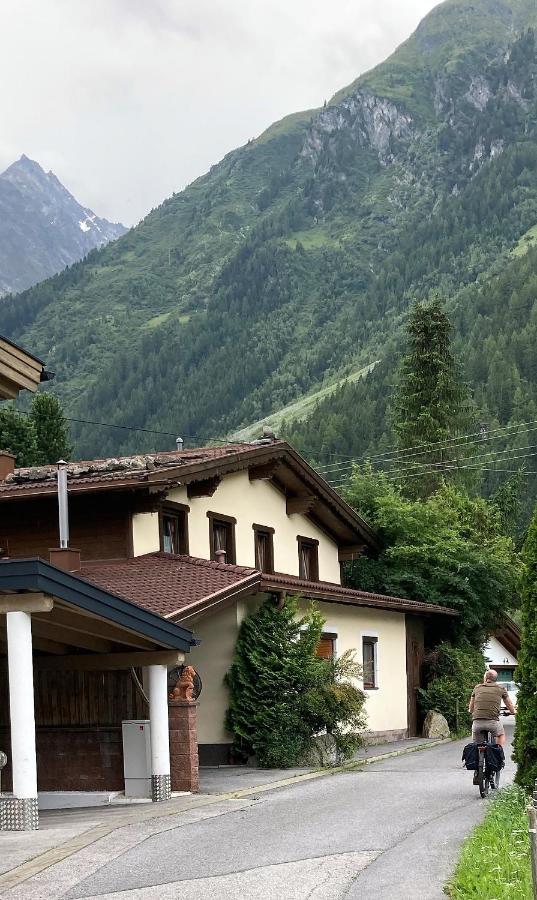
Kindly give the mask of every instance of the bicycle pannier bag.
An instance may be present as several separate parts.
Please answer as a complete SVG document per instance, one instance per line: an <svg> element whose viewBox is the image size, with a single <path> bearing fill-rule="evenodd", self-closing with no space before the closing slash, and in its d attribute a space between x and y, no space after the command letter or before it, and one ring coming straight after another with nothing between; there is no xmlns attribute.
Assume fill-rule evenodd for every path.
<svg viewBox="0 0 537 900"><path fill-rule="evenodd" d="M488 769L495 772L501 770L505 764L505 755L502 747L496 744L488 743L485 750L486 756L486 762Z"/></svg>
<svg viewBox="0 0 537 900"><path fill-rule="evenodd" d="M478 747L477 743L473 742L466 745L463 750L462 759L467 769L476 771L478 768L478 759L479 761Z"/></svg>

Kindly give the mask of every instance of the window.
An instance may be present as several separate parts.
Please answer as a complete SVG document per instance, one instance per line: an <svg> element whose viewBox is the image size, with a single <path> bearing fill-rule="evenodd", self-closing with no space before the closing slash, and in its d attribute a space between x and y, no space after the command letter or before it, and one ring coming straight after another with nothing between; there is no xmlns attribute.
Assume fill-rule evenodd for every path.
<svg viewBox="0 0 537 900"><path fill-rule="evenodd" d="M181 504L168 503L161 508L159 517L160 535L160 547L163 552L178 554L188 554L189 550L188 543L188 517L189 507Z"/></svg>
<svg viewBox="0 0 537 900"><path fill-rule="evenodd" d="M336 657L336 647L337 635L334 633L327 633L322 634L316 649L316 656L323 659L330 660L334 660Z"/></svg>
<svg viewBox="0 0 537 900"><path fill-rule="evenodd" d="M311 581L319 581L318 558L318 541L312 539L298 536L299 570L299 577L304 580Z"/></svg>
<svg viewBox="0 0 537 900"><path fill-rule="evenodd" d="M208 512L209 524L210 554L211 559L233 564L236 562L235 541L235 529L236 519L216 513ZM222 558L221 550L225 552L225 557Z"/></svg>
<svg viewBox="0 0 537 900"><path fill-rule="evenodd" d="M374 689L378 688L377 657L377 651L378 637L364 636L362 640L362 657L363 683L364 689Z"/></svg>
<svg viewBox="0 0 537 900"><path fill-rule="evenodd" d="M254 535L255 557L255 567L260 571L266 573L274 573L274 564L273 541L274 529L269 527L253 524Z"/></svg>

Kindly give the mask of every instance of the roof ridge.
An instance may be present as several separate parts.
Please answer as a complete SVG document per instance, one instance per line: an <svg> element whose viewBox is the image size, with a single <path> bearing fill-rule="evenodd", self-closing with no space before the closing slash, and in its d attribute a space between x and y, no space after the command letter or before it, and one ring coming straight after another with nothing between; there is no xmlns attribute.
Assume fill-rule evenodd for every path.
<svg viewBox="0 0 537 900"><path fill-rule="evenodd" d="M241 573L245 572L253 574L260 572L255 567L243 566L233 563L222 563L215 560L209 560L199 557L192 556L188 554L175 554L163 551L157 551L132 558L137 559L152 557L153 558L161 558L173 560L181 560L197 566L209 568L222 571L237 571Z"/></svg>

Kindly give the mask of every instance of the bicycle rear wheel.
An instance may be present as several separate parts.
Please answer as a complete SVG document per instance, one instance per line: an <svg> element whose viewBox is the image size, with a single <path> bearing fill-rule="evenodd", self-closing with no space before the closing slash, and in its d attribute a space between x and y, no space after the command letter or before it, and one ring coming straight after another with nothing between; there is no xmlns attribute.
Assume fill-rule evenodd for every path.
<svg viewBox="0 0 537 900"><path fill-rule="evenodd" d="M484 798L488 796L490 784L488 774L486 769L485 754L484 750L480 750L479 755L478 781L480 796Z"/></svg>

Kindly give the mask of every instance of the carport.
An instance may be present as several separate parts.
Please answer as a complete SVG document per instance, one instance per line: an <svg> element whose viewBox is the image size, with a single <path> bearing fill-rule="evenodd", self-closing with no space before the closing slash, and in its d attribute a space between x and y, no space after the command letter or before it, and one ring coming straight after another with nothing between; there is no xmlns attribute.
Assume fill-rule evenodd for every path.
<svg viewBox="0 0 537 900"><path fill-rule="evenodd" d="M55 679L53 687L45 688L42 704L47 703L61 721L69 705L71 717L81 721L108 696L117 704L117 687L112 674L142 668L148 692L151 739L151 784L153 801L168 800L171 792L168 711L168 668L183 664L185 654L196 643L190 631L97 586L71 572L37 558L0 561L0 660L7 661L12 781L12 793L0 795L0 830L30 830L38 828L38 770L36 750L35 685L51 677ZM71 765L77 765L74 729L60 728L58 733L63 743L72 741ZM85 685L85 708L80 695L73 698L73 684ZM2 674L0 670L0 701L5 709L7 700L5 680L2 695ZM128 699L123 688L118 708L123 710ZM98 682L91 682L91 673L104 673ZM65 780L69 782L72 774L65 772Z"/></svg>

